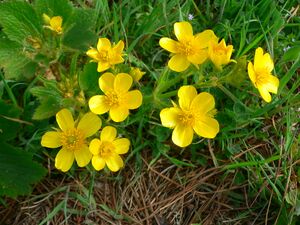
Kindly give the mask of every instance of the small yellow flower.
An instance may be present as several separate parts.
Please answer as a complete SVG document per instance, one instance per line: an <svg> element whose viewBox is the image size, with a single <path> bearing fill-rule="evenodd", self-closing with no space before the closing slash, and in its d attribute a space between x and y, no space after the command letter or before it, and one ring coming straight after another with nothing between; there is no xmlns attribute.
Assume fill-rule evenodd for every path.
<svg viewBox="0 0 300 225"><path fill-rule="evenodd" d="M140 69L135 67L131 67L131 69L129 73L131 75L135 82L138 82L142 77L142 76L146 73L140 70Z"/></svg>
<svg viewBox="0 0 300 225"><path fill-rule="evenodd" d="M214 41L210 41L209 45L208 50L209 57L210 59L218 69L222 69L222 65L226 65L227 64L231 61L233 61L234 60L230 60L233 50L233 46L231 45L226 46L225 40L223 38L222 40L219 44L218 41L212 40Z"/></svg>
<svg viewBox="0 0 300 225"><path fill-rule="evenodd" d="M118 122L124 121L129 115L129 109L137 109L142 103L142 93L138 90L129 91L133 81L132 77L128 74L124 73L120 73L115 76L111 73L104 73L99 79L99 88L103 91L105 95L97 95L92 97L89 101L89 106L90 110L96 114L103 114L109 111L109 115L113 121Z"/></svg>
<svg viewBox="0 0 300 225"><path fill-rule="evenodd" d="M44 14L43 13L43 18L46 24L50 25L51 26L46 26L46 27L59 34L63 33L62 32L62 24L63 20L61 16L55 16L50 18L48 15Z"/></svg>
<svg viewBox="0 0 300 225"><path fill-rule="evenodd" d="M123 159L118 155L127 153L130 145L130 141L126 138L117 138L117 131L114 127L110 126L105 126L100 135L100 139L94 139L90 142L89 149L93 155L92 160L92 164L95 169L99 171L103 169L106 165L111 171L115 172L124 166Z"/></svg>
<svg viewBox="0 0 300 225"><path fill-rule="evenodd" d="M173 40L165 37L161 38L159 42L160 46L173 54L171 58L168 63L169 68L177 72L181 72L185 70L189 67L191 63L195 65L202 64L208 57L208 53L207 49L210 41L213 40L218 40L218 39L212 30L206 30L193 36L193 30L191 24L188 22L178 22L174 24L174 28L175 36L177 37L178 41Z"/></svg>
<svg viewBox="0 0 300 225"><path fill-rule="evenodd" d="M86 52L87 55L92 58L94 62L98 62L98 66L97 70L98 72L102 72L112 67L113 65L118 64L124 62L124 59L122 58L122 54L124 47L124 43L123 41L119 41L116 45L112 46L111 47L111 42L106 38L99 38L97 45L97 49L93 48L92 48Z"/></svg>
<svg viewBox="0 0 300 225"><path fill-rule="evenodd" d="M271 71L273 70L274 66L273 61L268 53L263 54L263 49L259 47L259 48L256 49L254 59L254 66L251 61L248 64L248 74L250 78L250 79L254 85L258 90L264 101L269 102L271 101L271 96L269 92L276 94L278 89L279 83L279 79L276 77L272 75Z"/></svg>
<svg viewBox="0 0 300 225"><path fill-rule="evenodd" d="M41 145L48 148L57 148L62 146L61 150L57 153L55 160L55 167L60 170L64 172L68 171L71 167L75 158L76 161L79 167L83 167L87 165L90 161L92 156L86 143L85 138L89 137L96 133L100 129L101 125L101 121L99 117L94 114L90 112L85 114L78 123L76 127L72 115L70 111L66 109L63 109L56 114L56 119L59 126L61 130L55 131L51 131L47 132L42 136Z"/></svg>
<svg viewBox="0 0 300 225"><path fill-rule="evenodd" d="M172 134L172 139L175 144L181 147L185 147L191 144L193 139L194 131L200 136L207 138L214 138L219 131L219 124L217 120L213 118L216 113L214 97L210 93L204 92L197 94L197 90L192 86L183 86L178 90L179 103L179 107L174 103L174 107L168 108L163 109L160 113L161 122L163 126L170 128L174 130Z"/></svg>

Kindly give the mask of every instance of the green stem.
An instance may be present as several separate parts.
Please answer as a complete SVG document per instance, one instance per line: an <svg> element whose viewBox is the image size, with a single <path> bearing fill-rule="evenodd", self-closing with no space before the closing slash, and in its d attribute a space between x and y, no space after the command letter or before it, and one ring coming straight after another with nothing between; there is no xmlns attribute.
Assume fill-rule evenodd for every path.
<svg viewBox="0 0 300 225"><path fill-rule="evenodd" d="M1 71L0 73L1 79L3 80L4 86L11 100L16 107L18 107L18 104L16 99L12 91L11 90L11 89L6 82L6 81Z"/></svg>

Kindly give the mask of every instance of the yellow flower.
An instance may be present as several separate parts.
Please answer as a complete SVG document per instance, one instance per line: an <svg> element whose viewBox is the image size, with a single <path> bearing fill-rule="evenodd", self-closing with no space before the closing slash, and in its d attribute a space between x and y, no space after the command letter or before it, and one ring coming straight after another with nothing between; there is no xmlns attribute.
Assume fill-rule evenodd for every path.
<svg viewBox="0 0 300 225"><path fill-rule="evenodd" d="M173 40L165 37L161 38L159 42L160 46L173 54L171 58L168 63L169 68L177 72L181 72L185 70L189 67L191 63L195 65L202 64L208 57L208 53L207 49L209 44L209 41L214 40L218 40L213 31L211 30L206 30L193 36L193 30L191 24L187 22L178 22L174 24L174 28L175 36L177 37L178 41Z"/></svg>
<svg viewBox="0 0 300 225"><path fill-rule="evenodd" d="M100 129L101 125L101 121L99 117L94 114L90 112L85 114L78 123L76 127L72 114L68 109L63 109L56 114L56 119L59 126L61 130L55 131L51 131L47 132L42 136L41 145L45 147L52 148L57 148L62 146L61 150L57 153L55 160L55 167L60 170L64 172L68 171L71 167L75 158L76 161L79 167L83 167L87 165L90 161L92 156L86 143L85 138L89 137L96 133Z"/></svg>
<svg viewBox="0 0 300 225"><path fill-rule="evenodd" d="M89 101L89 107L91 111L97 114L103 114L109 111L109 115L113 121L118 122L124 121L129 115L129 109L137 109L142 103L142 93L138 90L129 91L133 81L132 77L128 74L124 73L120 73L115 76L111 73L104 73L99 79L99 88L103 91L105 95L97 95L92 97Z"/></svg>
<svg viewBox="0 0 300 225"><path fill-rule="evenodd" d="M90 142L89 149L93 155L92 160L92 164L95 169L99 171L105 167L105 164L111 171L115 172L124 166L123 160L118 154L124 154L128 152L130 144L130 141L126 138L116 138L117 134L117 130L111 126L107 126L103 128L103 129L100 135L100 139L94 139Z"/></svg>
<svg viewBox="0 0 300 225"><path fill-rule="evenodd" d="M62 22L63 20L61 16L55 16L50 18L48 15L44 14L43 13L43 18L46 24L48 24L51 26L46 26L46 27L59 34L63 33L62 32Z"/></svg>
<svg viewBox="0 0 300 225"><path fill-rule="evenodd" d="M192 86L183 86L178 90L179 103L179 107L174 103L174 107L168 108L163 109L160 113L161 122L163 126L174 129L172 135L172 139L175 144L181 147L186 147L192 143L194 131L200 136L207 138L214 138L219 131L219 124L217 120L213 118L216 113L214 97L210 93L204 92L197 94L197 90Z"/></svg>
<svg viewBox="0 0 300 225"><path fill-rule="evenodd" d="M259 47L259 48L256 49L254 59L254 66L251 61L248 64L248 72L250 79L254 85L258 90L263 99L267 102L271 102L271 96L269 92L276 94L278 89L279 83L279 79L271 74L272 69L273 70L274 66L273 61L268 53L263 54L263 49Z"/></svg>
<svg viewBox="0 0 300 225"><path fill-rule="evenodd" d="M106 38L99 38L97 45L97 49L93 48L92 48L86 52L87 55L92 58L94 62L98 62L98 66L97 70L98 72L102 72L112 67L113 65L118 64L124 62L124 59L122 58L122 54L124 47L124 43L123 41L119 41L116 45L112 46L111 47L111 42Z"/></svg>
<svg viewBox="0 0 300 225"><path fill-rule="evenodd" d="M138 82L142 77L142 76L146 73L140 70L140 69L135 67L131 67L131 69L129 73L132 77L134 80L134 81Z"/></svg>
<svg viewBox="0 0 300 225"><path fill-rule="evenodd" d="M225 40L223 38L222 40L219 44L217 40L210 41L209 45L208 50L209 57L210 59L218 69L222 69L221 65L225 65L227 64L231 61L233 61L234 60L230 60L233 50L233 46L231 45L226 46Z"/></svg>

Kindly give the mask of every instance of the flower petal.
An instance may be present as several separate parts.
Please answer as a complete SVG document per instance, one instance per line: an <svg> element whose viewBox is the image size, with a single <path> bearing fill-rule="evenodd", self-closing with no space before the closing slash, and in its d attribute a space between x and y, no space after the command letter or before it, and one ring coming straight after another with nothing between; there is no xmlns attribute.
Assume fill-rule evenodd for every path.
<svg viewBox="0 0 300 225"><path fill-rule="evenodd" d="M174 31L175 35L180 42L189 40L189 39L193 37L193 30L191 24L188 22L182 21L184 22L176 22L174 25Z"/></svg>
<svg viewBox="0 0 300 225"><path fill-rule="evenodd" d="M133 81L132 77L128 74L124 73L120 73L116 75L114 82L114 90L118 92L119 93L125 93L129 90L131 86Z"/></svg>
<svg viewBox="0 0 300 225"><path fill-rule="evenodd" d="M190 85L186 85L181 87L180 88L178 91L179 105L182 109L189 110L192 102L195 97L197 96L197 92L196 88Z"/></svg>
<svg viewBox="0 0 300 225"><path fill-rule="evenodd" d="M100 129L102 122L100 118L98 116L91 112L89 112L84 115L79 122L77 128L83 131L85 137L88 137L94 134Z"/></svg>
<svg viewBox="0 0 300 225"><path fill-rule="evenodd" d="M201 92L203 93L199 93L193 100L191 104L191 109L195 111L204 115L208 112L215 108L215 101L214 97L210 94L206 92Z"/></svg>
<svg viewBox="0 0 300 225"><path fill-rule="evenodd" d="M204 63L208 57L208 55L207 50L200 50L195 53L195 54L187 56L188 61L189 61L194 64L196 64L196 65Z"/></svg>
<svg viewBox="0 0 300 225"><path fill-rule="evenodd" d="M279 85L279 79L276 77L272 75L268 75L266 79L267 79L267 83L265 85L268 91L272 93L277 94L277 92Z"/></svg>
<svg viewBox="0 0 300 225"><path fill-rule="evenodd" d="M108 73L104 73L99 79L98 83L101 90L105 93L109 92L114 90L114 83L115 77L112 73L106 72Z"/></svg>
<svg viewBox="0 0 300 225"><path fill-rule="evenodd" d="M66 130L70 129L74 128L74 121L73 117L71 113L68 109L61 109L56 115L56 120L58 124L62 131L68 131Z"/></svg>
<svg viewBox="0 0 300 225"><path fill-rule="evenodd" d="M219 131L219 124L217 120L213 118L207 116L200 120L196 121L193 127L193 128L198 135L202 137L209 138L214 138L217 134Z"/></svg>
<svg viewBox="0 0 300 225"><path fill-rule="evenodd" d="M60 147L62 145L61 142L60 138L61 134L62 133L54 131L51 131L47 132L43 135L41 140L41 144L43 147L54 148Z"/></svg>
<svg viewBox="0 0 300 225"><path fill-rule="evenodd" d="M172 134L172 140L174 143L175 144L180 147L185 147L191 144L193 139L193 134L194 132L192 127L190 126L177 125L174 130Z"/></svg>
<svg viewBox="0 0 300 225"><path fill-rule="evenodd" d="M169 38L164 37L160 39L159 43L161 47L168 51L172 53L177 53L178 51L178 42L173 40Z"/></svg>
<svg viewBox="0 0 300 225"><path fill-rule="evenodd" d="M93 156L92 159L92 164L94 168L94 169L98 171L103 169L105 166L105 160L101 157L97 155L95 156Z"/></svg>
<svg viewBox="0 0 300 225"><path fill-rule="evenodd" d="M259 69L257 68L263 60L263 49L260 47L255 50L254 61L254 66L255 70Z"/></svg>
<svg viewBox="0 0 300 225"><path fill-rule="evenodd" d="M109 111L110 107L107 103L106 100L106 96L102 95L98 95L91 97L88 104L91 111L96 114L103 114Z"/></svg>
<svg viewBox="0 0 300 225"><path fill-rule="evenodd" d="M87 165L90 161L92 157L92 155L87 145L83 145L82 148L75 150L74 153L76 161L79 167L83 167Z"/></svg>
<svg viewBox="0 0 300 225"><path fill-rule="evenodd" d="M256 82L256 77L257 79L253 64L251 63L253 62L249 62L248 65L248 74L250 79L255 87L257 87Z"/></svg>
<svg viewBox="0 0 300 225"><path fill-rule="evenodd" d="M98 72L102 72L110 68L110 66L111 66L109 62L103 61L99 61L98 64L97 70Z"/></svg>
<svg viewBox="0 0 300 225"><path fill-rule="evenodd" d="M140 107L141 106L143 97L141 92L138 90L135 90L127 92L124 96L124 98L126 102L126 106L130 109L136 109Z"/></svg>
<svg viewBox="0 0 300 225"><path fill-rule="evenodd" d="M89 145L89 151L94 155L98 155L100 152L100 147L102 142L98 139L96 138L92 140Z"/></svg>
<svg viewBox="0 0 300 225"><path fill-rule="evenodd" d="M264 65L264 69L269 72L271 72L274 68L274 64L272 59L269 53L266 53L265 55L264 53L261 64Z"/></svg>
<svg viewBox="0 0 300 225"><path fill-rule="evenodd" d="M122 158L117 154L115 153L110 156L111 157L105 158L105 160L106 164L109 169L114 172L118 171L118 170L124 166L124 164Z"/></svg>
<svg viewBox="0 0 300 225"><path fill-rule="evenodd" d="M175 54L177 55L172 56L168 63L168 67L172 70L177 72L181 72L185 70L189 67L190 63L188 60L186 56L179 54Z"/></svg>
<svg viewBox="0 0 300 225"><path fill-rule="evenodd" d="M269 102L267 103L271 102L272 99L270 94L266 86L258 85L257 87L259 92L262 97L264 101Z"/></svg>
<svg viewBox="0 0 300 225"><path fill-rule="evenodd" d="M55 161L55 167L60 170L64 172L67 172L71 167L73 163L74 159L74 155L73 151L72 151L62 148L58 153L56 156Z"/></svg>
<svg viewBox="0 0 300 225"><path fill-rule="evenodd" d="M96 49L92 48L90 49L86 52L87 55L97 61L98 59L98 51Z"/></svg>
<svg viewBox="0 0 300 225"><path fill-rule="evenodd" d="M210 41L214 42L218 42L218 37L214 34L213 30L206 30L202 32L195 35L195 40L196 46L200 49L207 48L209 45Z"/></svg>
<svg viewBox="0 0 300 225"><path fill-rule="evenodd" d="M113 144L115 148L115 152L118 154L124 154L128 152L130 145L130 143L129 139L125 138L119 138L115 140L114 139Z"/></svg>
<svg viewBox="0 0 300 225"><path fill-rule="evenodd" d="M51 28L52 28L56 31L59 32L61 28L63 19L62 18L61 16L55 16L54 18L53 16L50 20L50 24Z"/></svg>
<svg viewBox="0 0 300 225"><path fill-rule="evenodd" d="M114 107L110 109L109 114L111 118L114 122L121 122L125 120L128 116L129 115L129 111L128 108L126 108L121 106L119 107Z"/></svg>
<svg viewBox="0 0 300 225"><path fill-rule="evenodd" d="M106 141L109 142L113 142L117 135L117 131L116 128L115 128L111 126L107 126L105 127L104 127L100 135L100 138L102 142Z"/></svg>
<svg viewBox="0 0 300 225"><path fill-rule="evenodd" d="M98 41L97 45L97 49L99 52L104 50L105 51L109 50L111 48L111 44L109 40L106 38L99 38Z"/></svg>
<svg viewBox="0 0 300 225"><path fill-rule="evenodd" d="M121 39L113 48L114 52L118 54L121 54L124 48L124 43Z"/></svg>
<svg viewBox="0 0 300 225"><path fill-rule="evenodd" d="M173 128L178 124L178 116L182 111L182 110L176 107L172 107L170 108L166 108L162 110L161 109L160 116L161 122L164 127Z"/></svg>

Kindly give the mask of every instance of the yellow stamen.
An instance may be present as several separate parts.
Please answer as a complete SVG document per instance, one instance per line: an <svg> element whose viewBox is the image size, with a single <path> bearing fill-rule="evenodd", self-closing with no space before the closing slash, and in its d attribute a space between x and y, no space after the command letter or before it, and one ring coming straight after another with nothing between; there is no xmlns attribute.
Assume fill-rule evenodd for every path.
<svg viewBox="0 0 300 225"><path fill-rule="evenodd" d="M65 148L71 151L75 151L75 150L80 148L83 144L84 146L84 137L83 133L79 130L75 128L68 130L64 132L63 133L61 137L61 141L63 148Z"/></svg>

